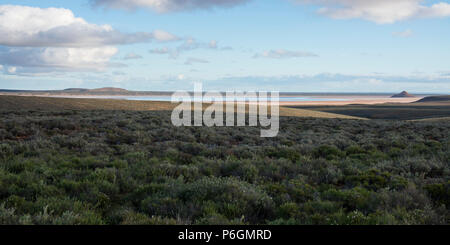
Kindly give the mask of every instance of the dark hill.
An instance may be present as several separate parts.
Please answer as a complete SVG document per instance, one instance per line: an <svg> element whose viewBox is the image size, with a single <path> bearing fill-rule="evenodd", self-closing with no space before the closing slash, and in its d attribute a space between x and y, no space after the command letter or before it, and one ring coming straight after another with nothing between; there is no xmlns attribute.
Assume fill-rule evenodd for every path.
<svg viewBox="0 0 450 245"><path fill-rule="evenodd" d="M422 99L416 102L419 102L417 103L422 102L450 102L450 95L442 95L440 96L429 96Z"/></svg>
<svg viewBox="0 0 450 245"><path fill-rule="evenodd" d="M393 95L393 96L390 97L395 98L405 98L410 97L414 97L416 96L412 95L405 91L402 91L401 93Z"/></svg>

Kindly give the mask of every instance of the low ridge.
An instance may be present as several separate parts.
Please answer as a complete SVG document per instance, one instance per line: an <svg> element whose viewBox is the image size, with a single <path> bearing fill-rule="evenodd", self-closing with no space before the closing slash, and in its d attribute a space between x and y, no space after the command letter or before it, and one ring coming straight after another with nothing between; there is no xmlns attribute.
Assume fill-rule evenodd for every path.
<svg viewBox="0 0 450 245"><path fill-rule="evenodd" d="M416 102L450 102L450 95L442 95L440 96L429 96L419 100L419 101Z"/></svg>

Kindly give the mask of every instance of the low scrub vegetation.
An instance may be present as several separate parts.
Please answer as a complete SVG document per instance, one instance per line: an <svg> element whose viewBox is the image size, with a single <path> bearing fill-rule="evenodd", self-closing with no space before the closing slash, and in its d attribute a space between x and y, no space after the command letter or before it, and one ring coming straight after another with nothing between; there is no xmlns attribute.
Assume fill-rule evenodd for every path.
<svg viewBox="0 0 450 245"><path fill-rule="evenodd" d="M0 111L0 224L258 224L448 224L450 203L450 125L446 122L375 121L281 117L279 137L274 138L260 138L260 129L251 127L173 127L170 121L170 113L162 111L143 112L137 111L18 111Z"/></svg>

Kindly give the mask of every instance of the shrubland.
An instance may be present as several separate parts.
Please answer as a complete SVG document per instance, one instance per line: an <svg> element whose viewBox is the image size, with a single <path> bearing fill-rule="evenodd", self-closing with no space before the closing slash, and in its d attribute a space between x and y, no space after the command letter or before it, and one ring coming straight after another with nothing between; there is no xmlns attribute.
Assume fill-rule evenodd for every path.
<svg viewBox="0 0 450 245"><path fill-rule="evenodd" d="M173 127L170 121L170 111L138 111L64 110L58 111L26 110L0 111L0 224L124 224L352 224L448 224L450 203L450 124L446 121L427 122L280 117L280 134L274 138L261 138L258 127Z"/></svg>

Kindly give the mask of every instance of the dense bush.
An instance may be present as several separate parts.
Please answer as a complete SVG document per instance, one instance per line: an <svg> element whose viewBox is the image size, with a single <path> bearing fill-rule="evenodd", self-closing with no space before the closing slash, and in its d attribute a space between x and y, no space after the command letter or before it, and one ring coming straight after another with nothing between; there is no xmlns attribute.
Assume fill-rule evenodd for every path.
<svg viewBox="0 0 450 245"><path fill-rule="evenodd" d="M88 111L66 111L56 112L34 111L2 111L0 121L0 224L267 224L448 224L450 203L450 125L446 122L412 122L402 121L281 118L279 136L275 138L260 138L260 129L253 127L177 127L170 125L170 112Z"/></svg>

